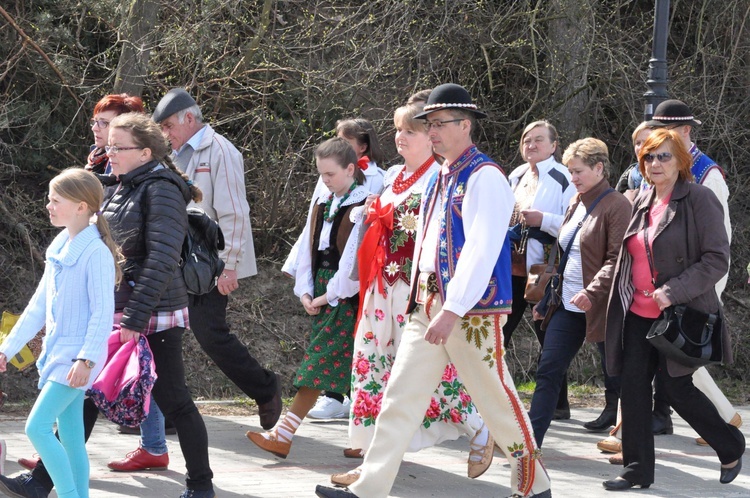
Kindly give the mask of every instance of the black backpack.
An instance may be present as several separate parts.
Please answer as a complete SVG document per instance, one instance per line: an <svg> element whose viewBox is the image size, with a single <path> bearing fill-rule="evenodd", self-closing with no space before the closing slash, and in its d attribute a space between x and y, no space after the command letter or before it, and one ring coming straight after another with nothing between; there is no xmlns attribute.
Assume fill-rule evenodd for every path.
<svg viewBox="0 0 750 498"><path fill-rule="evenodd" d="M187 209L188 215L188 229L182 249L180 265L188 293L196 295L201 295L210 292L217 284L218 279L224 269L225 264L219 255L219 251L223 250L225 246L224 236L217 222L205 213L201 208L191 207Z"/></svg>

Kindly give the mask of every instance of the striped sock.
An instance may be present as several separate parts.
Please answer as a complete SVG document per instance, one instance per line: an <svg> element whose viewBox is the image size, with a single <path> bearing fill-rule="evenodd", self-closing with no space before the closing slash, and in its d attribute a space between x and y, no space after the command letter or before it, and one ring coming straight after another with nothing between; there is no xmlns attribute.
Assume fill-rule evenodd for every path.
<svg viewBox="0 0 750 498"><path fill-rule="evenodd" d="M264 434L265 439L270 439L269 435L274 434L277 441L284 443L290 443L293 438L296 431L301 423L301 419L292 412L287 412L283 420L271 431Z"/></svg>

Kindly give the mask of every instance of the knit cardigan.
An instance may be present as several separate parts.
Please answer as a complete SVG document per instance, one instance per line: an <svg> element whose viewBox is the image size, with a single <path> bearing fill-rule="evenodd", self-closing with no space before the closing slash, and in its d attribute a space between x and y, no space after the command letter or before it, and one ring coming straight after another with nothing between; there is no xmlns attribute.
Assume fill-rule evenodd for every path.
<svg viewBox="0 0 750 498"><path fill-rule="evenodd" d="M87 385L77 388L83 390L89 388L103 367L107 356L107 341L113 327L115 266L113 256L102 240L96 225L90 225L70 240L67 228L58 234L46 251L46 264L43 276L28 305L9 335L0 346L0 352L10 359L45 326L46 332L41 353L36 363L40 377L38 387L42 388L47 381L53 381L68 386L66 377L76 358L88 359L96 363Z"/></svg>

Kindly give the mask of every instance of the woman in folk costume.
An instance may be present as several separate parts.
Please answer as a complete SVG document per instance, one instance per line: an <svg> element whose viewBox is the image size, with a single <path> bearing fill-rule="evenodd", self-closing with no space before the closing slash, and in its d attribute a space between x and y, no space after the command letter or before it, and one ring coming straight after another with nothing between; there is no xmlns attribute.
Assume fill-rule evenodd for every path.
<svg viewBox="0 0 750 498"><path fill-rule="evenodd" d="M351 395L352 401L349 429L350 448L343 452L350 457L363 457L372 439L383 396L407 320L406 310L409 298L412 261L422 194L429 180L439 169L424 123L413 118L425 108L423 103L400 107L394 114L397 150L406 163L390 168L386 175L384 193L367 208L365 224L368 228L358 254L361 306L361 315L355 337ZM465 435L473 438L468 467L468 477L476 478L489 468L494 442L466 391L457 376L455 367L449 363L434 394L421 426L412 439L409 450L414 451ZM346 473L332 475L333 484L349 485L359 477L359 468Z"/></svg>
<svg viewBox="0 0 750 498"><path fill-rule="evenodd" d="M355 152L346 140L336 137L322 143L315 151L316 165L328 192L314 199L314 207L301 237L299 260L294 291L312 320L312 333L302 364L298 369L294 384L298 389L291 406L285 417L270 431L264 433L248 432L247 437L260 448L285 459L290 450L294 434L304 418L314 405L322 390L343 394L349 390L355 324L357 314L359 283L349 277L356 260L357 243L361 223L350 221L351 212L355 207L363 205L369 193L362 185L363 175L358 166Z"/></svg>

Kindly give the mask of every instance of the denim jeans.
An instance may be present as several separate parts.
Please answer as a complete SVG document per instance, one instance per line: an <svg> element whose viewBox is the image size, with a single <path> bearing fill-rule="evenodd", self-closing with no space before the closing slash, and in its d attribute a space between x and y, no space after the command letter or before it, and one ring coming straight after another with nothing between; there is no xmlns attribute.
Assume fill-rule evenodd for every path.
<svg viewBox="0 0 750 498"><path fill-rule="evenodd" d="M527 302L524 297L527 277L523 276L512 276L512 309L502 330L503 334L503 349L507 350L513 333L523 318L526 309L529 304L533 307L534 303ZM565 410L569 410L568 394L567 387L567 371L563 380L556 405L556 409ZM533 321L533 328L540 346L544 346L546 332L541 330L541 326L542 320Z"/></svg>
<svg viewBox="0 0 750 498"><path fill-rule="evenodd" d="M537 444L540 448L546 433L552 420L565 374L572 360L585 340L586 332L586 319L584 313L571 312L561 307L553 315L548 325L536 376L536 388L533 395L529 415Z"/></svg>
<svg viewBox="0 0 750 498"><path fill-rule="evenodd" d="M150 410L148 416L140 425L141 439L141 447L150 453L156 455L161 455L168 452L165 435L165 421L163 413L155 401L152 396L150 404Z"/></svg>

